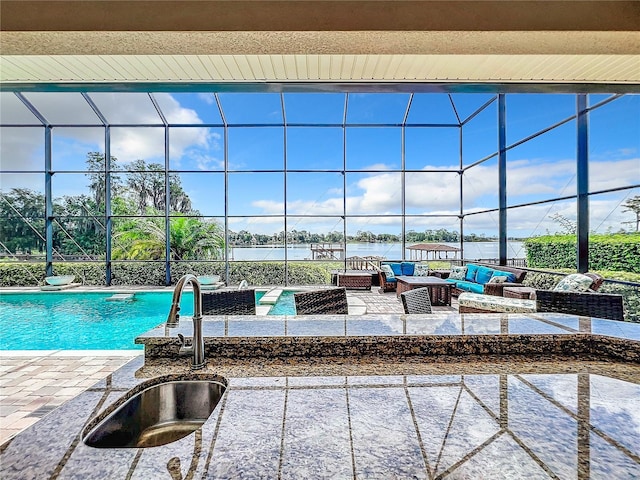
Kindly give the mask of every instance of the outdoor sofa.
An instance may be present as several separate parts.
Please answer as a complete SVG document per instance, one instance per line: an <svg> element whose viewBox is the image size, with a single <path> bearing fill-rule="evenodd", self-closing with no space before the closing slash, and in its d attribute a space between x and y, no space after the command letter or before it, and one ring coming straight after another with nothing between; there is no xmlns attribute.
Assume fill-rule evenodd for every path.
<svg viewBox="0 0 640 480"><path fill-rule="evenodd" d="M381 292L389 292L396 291L397 283L397 276L429 276L429 267L427 263L405 262L382 262L380 269L378 272L380 289Z"/></svg>
<svg viewBox="0 0 640 480"><path fill-rule="evenodd" d="M534 290L534 299L509 298L466 292L459 295L458 300L460 313L521 313L554 312L624 321L624 314L623 299L621 295L600 293L596 291L605 280L597 274L572 274L567 276L562 280L551 290ZM578 279L582 284L575 283Z"/></svg>
<svg viewBox="0 0 640 480"><path fill-rule="evenodd" d="M453 284L452 292L452 296L458 296L464 292L470 292L480 294L499 296L503 296L503 288L509 286L520 287L528 271L506 266L490 265L470 263L464 266L452 266L450 274L446 281Z"/></svg>

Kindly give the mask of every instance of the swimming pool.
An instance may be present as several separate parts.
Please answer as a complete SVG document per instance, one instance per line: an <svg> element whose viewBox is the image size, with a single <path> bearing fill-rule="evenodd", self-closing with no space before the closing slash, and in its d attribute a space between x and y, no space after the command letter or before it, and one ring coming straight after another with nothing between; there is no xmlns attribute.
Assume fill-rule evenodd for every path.
<svg viewBox="0 0 640 480"><path fill-rule="evenodd" d="M296 310L295 309L294 295L295 291L289 290L283 290L278 298L277 302L273 305L269 311L268 315L295 315ZM267 292L257 291L256 294L256 302L259 303L261 298Z"/></svg>
<svg viewBox="0 0 640 480"><path fill-rule="evenodd" d="M165 322L170 308L173 292L136 292L132 300L120 301L107 301L114 293L68 293L64 292L21 294L1 294L0 299L0 350L91 350L95 349L114 350L140 349L144 346L134 344L135 337ZM293 314L293 295L287 292L268 314L282 315ZM193 292L185 291L181 300L181 315L189 316L193 315Z"/></svg>

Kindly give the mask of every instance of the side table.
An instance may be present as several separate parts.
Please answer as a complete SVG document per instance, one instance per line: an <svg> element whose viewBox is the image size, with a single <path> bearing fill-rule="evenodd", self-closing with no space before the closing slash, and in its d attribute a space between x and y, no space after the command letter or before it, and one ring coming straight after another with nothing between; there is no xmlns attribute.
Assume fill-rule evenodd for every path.
<svg viewBox="0 0 640 480"><path fill-rule="evenodd" d="M531 287L522 286L524 287L503 287L503 297L509 298L528 299L532 299L535 293L535 289Z"/></svg>
<svg viewBox="0 0 640 480"><path fill-rule="evenodd" d="M434 270L430 270L428 275L443 279L447 279L451 273L450 270L438 269Z"/></svg>
<svg viewBox="0 0 640 480"><path fill-rule="evenodd" d="M341 286L350 289L362 289L371 290L372 278L371 274L365 273L337 273L337 286Z"/></svg>

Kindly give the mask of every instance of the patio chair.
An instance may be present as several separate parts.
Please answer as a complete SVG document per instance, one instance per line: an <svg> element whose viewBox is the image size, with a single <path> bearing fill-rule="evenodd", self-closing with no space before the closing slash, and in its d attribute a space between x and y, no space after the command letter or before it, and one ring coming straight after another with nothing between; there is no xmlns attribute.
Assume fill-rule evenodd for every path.
<svg viewBox="0 0 640 480"><path fill-rule="evenodd" d="M244 289L242 290L216 291L212 292L202 292L202 307L203 315L256 315L256 310L255 289Z"/></svg>
<svg viewBox="0 0 640 480"><path fill-rule="evenodd" d="M340 287L341 288L326 289L313 291L294 293L294 299L297 315L318 314L348 314L348 306L346 292L346 288Z"/></svg>
<svg viewBox="0 0 640 480"><path fill-rule="evenodd" d="M623 298L621 295L590 292L578 292L543 290L536 290L537 312L554 312L622 321L624 320Z"/></svg>
<svg viewBox="0 0 640 480"><path fill-rule="evenodd" d="M432 311L429 293L429 289L425 287L409 290L401 293L400 295L405 314L431 314Z"/></svg>

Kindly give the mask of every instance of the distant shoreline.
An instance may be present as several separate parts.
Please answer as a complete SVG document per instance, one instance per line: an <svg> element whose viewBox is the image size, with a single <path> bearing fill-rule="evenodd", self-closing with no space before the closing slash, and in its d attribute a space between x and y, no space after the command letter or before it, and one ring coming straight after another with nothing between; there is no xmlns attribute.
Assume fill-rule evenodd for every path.
<svg viewBox="0 0 640 480"><path fill-rule="evenodd" d="M284 260L286 251L287 260L307 260L311 258L311 244L288 244L286 250L283 245L273 244L269 245L241 246L230 247L230 260ZM408 247L414 243L404 245L406 249L403 256L401 243L373 243L351 242L346 244L345 257L360 256L377 256L391 259L412 258ZM464 242L464 259L479 259L498 258L499 244L497 240L487 242ZM508 257L513 258L524 258L526 254L523 242L517 241L508 241ZM423 258L424 261L435 260L445 260L462 259L460 252L456 257L450 253L448 257L444 255L434 259ZM459 247L459 243L440 242L441 244ZM340 245L336 243L332 245Z"/></svg>

